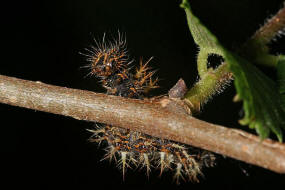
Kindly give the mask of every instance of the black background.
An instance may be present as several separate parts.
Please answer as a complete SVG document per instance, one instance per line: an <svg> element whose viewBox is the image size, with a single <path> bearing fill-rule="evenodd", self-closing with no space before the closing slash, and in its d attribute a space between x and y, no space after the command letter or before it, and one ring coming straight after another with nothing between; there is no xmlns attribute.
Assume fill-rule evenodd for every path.
<svg viewBox="0 0 285 190"><path fill-rule="evenodd" d="M0 74L62 86L99 92L103 90L93 78L84 78L88 71L79 68L86 64L85 58L78 52L84 52L84 48L94 45L93 38L101 39L105 31L109 36L116 35L118 29L127 35L128 46L131 56L137 60L141 57L147 58L154 56L151 66L158 70L157 74L160 78L161 89L155 91L154 95L165 93L181 76L190 87L197 79L195 59L198 50L187 28L184 12L179 6L180 1L176 0L137 1L133 0L123 1L108 0L70 1L66 0L58 1L14 1L1 5L1 53ZM148 180L143 171L134 171L128 170L125 182L114 163L100 162L104 154L104 150L86 141L90 135L86 130L94 125L90 122L79 121L66 117L0 104L1 126L0 138L1 144L0 185L9 185L4 189L10 189L16 186L43 189L67 188L90 189L128 187L140 189L153 187L178 189L187 188L217 188L237 189L280 185L284 187L285 183L285 177L258 167L248 165L232 159L219 157L216 167L204 171L205 177L199 184L183 183L178 187L172 181L172 176L166 173L159 179L157 170L153 172ZM201 20L220 40L227 48L232 49L236 48L252 34L270 15L275 13L283 5L281 0L262 1L258 0L190 0L192 10ZM235 89L231 87L204 107L204 111L199 117L207 121L231 127L247 129L238 125L237 121L240 117L241 104L232 104ZM284 52L284 38L272 44L274 53ZM274 72L268 71L274 78Z"/></svg>

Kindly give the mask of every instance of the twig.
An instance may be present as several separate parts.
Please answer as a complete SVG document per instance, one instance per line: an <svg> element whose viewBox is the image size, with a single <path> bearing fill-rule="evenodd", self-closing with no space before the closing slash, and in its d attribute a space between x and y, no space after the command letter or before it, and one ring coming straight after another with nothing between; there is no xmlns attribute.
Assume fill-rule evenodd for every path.
<svg viewBox="0 0 285 190"><path fill-rule="evenodd" d="M271 55L269 49L268 44L277 37L282 35L283 33L284 35L285 23L285 2L283 5L284 7L279 10L274 16L267 20L265 24L259 28L249 40L244 43L242 47L239 51L241 55L245 56L248 59L254 63L272 67L276 67L279 60L280 60L280 56Z"/></svg>
<svg viewBox="0 0 285 190"><path fill-rule="evenodd" d="M167 97L143 100L129 99L81 90L72 89L50 85L39 82L28 81L0 75L0 102L6 104L28 108L72 117L76 119L100 122L139 131L154 136L164 138L202 148L269 169L279 173L285 173L285 145L268 139L261 142L258 137L239 130L231 129L221 126L205 122L188 115L181 103L178 99L171 99Z"/></svg>
<svg viewBox="0 0 285 190"><path fill-rule="evenodd" d="M277 12L273 17L268 20L267 21L262 27L258 29L252 37L253 42L254 41L258 41L264 45L268 44L274 37L280 35L285 26L285 4L284 2L284 7Z"/></svg>
<svg viewBox="0 0 285 190"><path fill-rule="evenodd" d="M189 90L185 96L185 100L193 112L199 112L200 110L201 105L205 104L212 96L219 93L223 91L223 90L230 82L233 78L233 76L228 67L227 63L222 63L219 67L214 70L215 69L210 69L206 72L204 73L203 78L202 78Z"/></svg>

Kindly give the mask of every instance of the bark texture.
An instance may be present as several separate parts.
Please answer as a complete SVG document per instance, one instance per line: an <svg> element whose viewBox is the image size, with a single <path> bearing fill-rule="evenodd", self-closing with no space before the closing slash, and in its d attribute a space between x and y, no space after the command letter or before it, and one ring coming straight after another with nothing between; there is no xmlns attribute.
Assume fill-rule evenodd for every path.
<svg viewBox="0 0 285 190"><path fill-rule="evenodd" d="M263 141L256 136L240 130L231 129L199 120L189 115L189 112L180 99L164 97L142 100L130 99L91 92L89 91L79 90L45 84L41 82L34 82L1 75L0 76L0 102L6 104L57 114L68 116L80 120L94 121L139 131L154 136L164 138L198 147L266 168L279 173L285 173L285 145L268 139Z"/></svg>

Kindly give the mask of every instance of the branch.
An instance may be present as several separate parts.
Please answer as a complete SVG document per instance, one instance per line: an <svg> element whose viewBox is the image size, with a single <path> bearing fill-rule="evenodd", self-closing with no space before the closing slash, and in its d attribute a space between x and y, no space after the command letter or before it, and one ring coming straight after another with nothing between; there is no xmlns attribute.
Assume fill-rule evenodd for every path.
<svg viewBox="0 0 285 190"><path fill-rule="evenodd" d="M50 85L39 82L28 81L6 76L0 75L0 102L11 105L57 114L68 116L80 120L94 121L139 131L150 135L183 143L198 147L266 168L279 173L285 173L285 145L268 139L261 142L258 137L236 129L229 129L225 127L205 122L188 115L181 103L178 99L172 99L167 97L148 99L144 100L130 99L102 94L81 90L72 89Z"/></svg>
<svg viewBox="0 0 285 190"><path fill-rule="evenodd" d="M285 22L285 2L283 6L276 14L266 21L266 23L257 30L254 34L249 40L245 42L241 49L239 50L241 54L248 58L251 61L257 64L259 64L272 67L276 67L279 60L280 60L280 56L277 56L271 55L269 49L268 44L277 37L282 35L284 34Z"/></svg>
<svg viewBox="0 0 285 190"><path fill-rule="evenodd" d="M277 12L273 17L268 20L267 21L262 27L258 29L252 37L253 42L254 41L258 41L265 46L267 44L276 36L280 35L285 26L285 4L284 2L284 7Z"/></svg>

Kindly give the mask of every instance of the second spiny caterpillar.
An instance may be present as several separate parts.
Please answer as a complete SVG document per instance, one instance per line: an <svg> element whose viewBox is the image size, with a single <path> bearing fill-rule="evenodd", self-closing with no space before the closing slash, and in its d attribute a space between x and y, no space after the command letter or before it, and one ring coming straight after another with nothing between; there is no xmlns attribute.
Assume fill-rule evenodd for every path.
<svg viewBox="0 0 285 190"><path fill-rule="evenodd" d="M133 168L133 166L146 169L147 177L152 168L159 168L161 174L167 170L172 170L174 174L174 178L178 184L180 178L187 180L198 182L198 176L203 175L201 170L204 166L209 167L213 166L215 158L212 153L203 150L164 139L153 137L149 135L134 131L104 124L99 124L96 129L88 130L94 134L90 138L90 142L107 143L106 152L104 159L115 160L122 170L124 176L127 168ZM150 60L145 63L141 60L138 67L133 71L131 68L132 61L127 54L125 38L119 34L118 39L110 42L105 42L105 35L101 44L96 41L96 47L86 50L90 53L87 55L89 64L87 66L90 71L89 75L97 77L104 88L106 88L108 94L125 97L139 99L145 98L149 90L156 88L158 79L152 79L154 73L148 65Z"/></svg>

